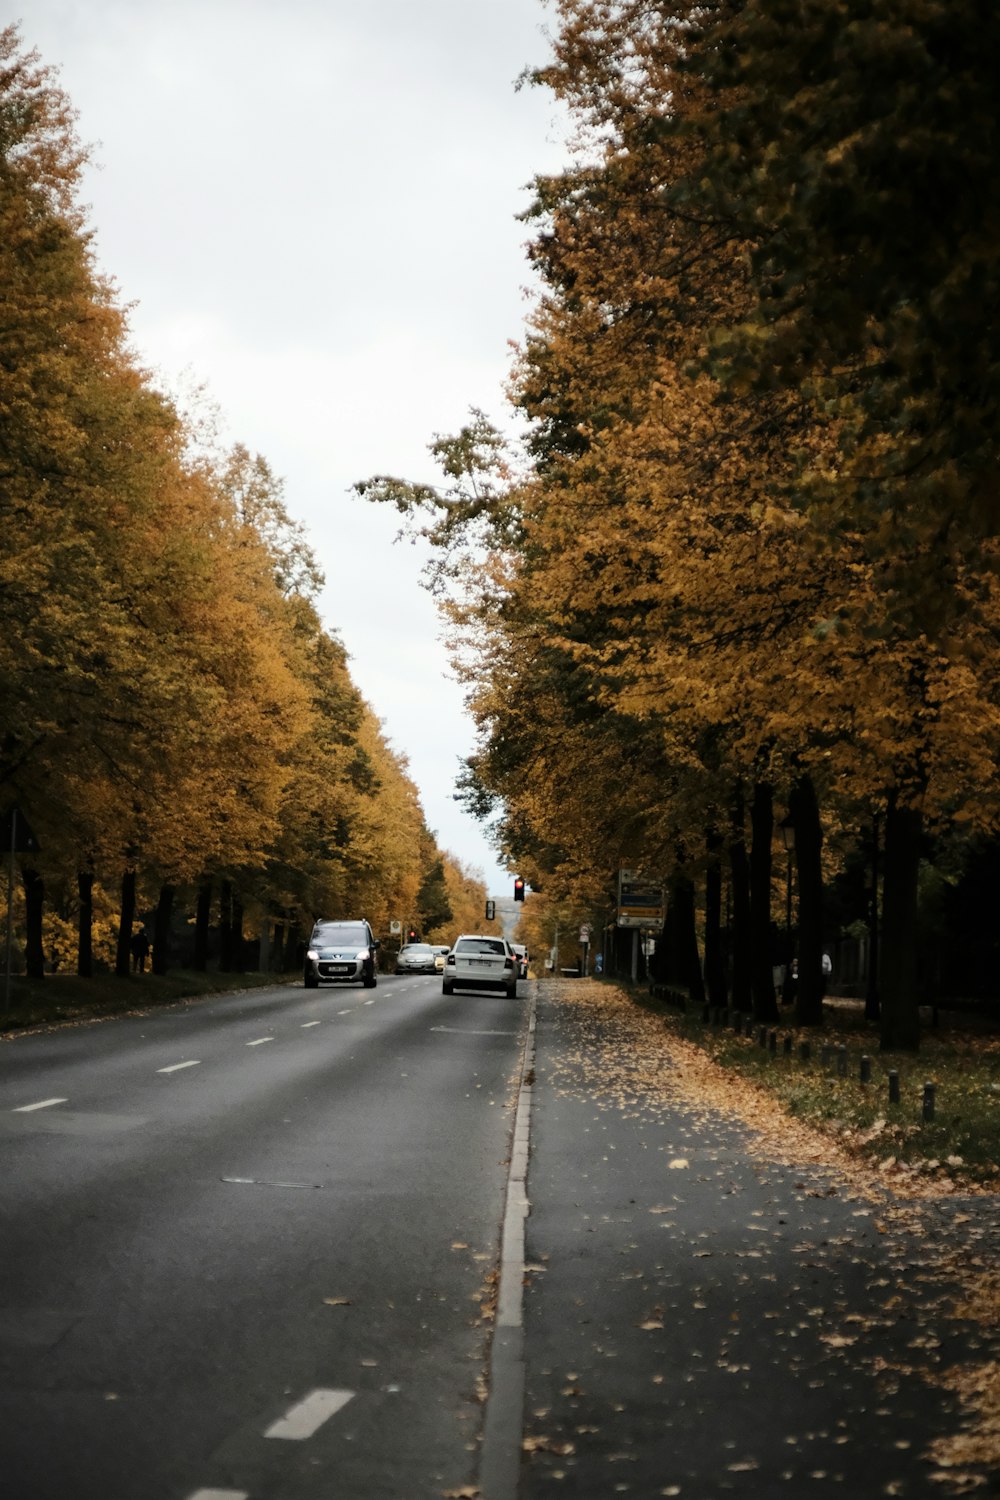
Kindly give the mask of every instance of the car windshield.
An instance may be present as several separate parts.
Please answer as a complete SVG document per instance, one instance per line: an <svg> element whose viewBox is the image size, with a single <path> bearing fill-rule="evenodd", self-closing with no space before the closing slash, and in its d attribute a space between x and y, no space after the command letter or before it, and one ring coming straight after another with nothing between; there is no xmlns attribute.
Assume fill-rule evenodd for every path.
<svg viewBox="0 0 1000 1500"><path fill-rule="evenodd" d="M326 946L367 946L367 938L365 929L355 924L330 924L318 924L314 929L311 940L312 944L322 944Z"/></svg>
<svg viewBox="0 0 1000 1500"><path fill-rule="evenodd" d="M505 949L504 940L478 937L462 939L456 944L455 952L505 955Z"/></svg>
<svg viewBox="0 0 1000 1500"><path fill-rule="evenodd" d="M432 951L429 944L423 943L405 945L399 952L409 954L420 953L424 953Z"/></svg>

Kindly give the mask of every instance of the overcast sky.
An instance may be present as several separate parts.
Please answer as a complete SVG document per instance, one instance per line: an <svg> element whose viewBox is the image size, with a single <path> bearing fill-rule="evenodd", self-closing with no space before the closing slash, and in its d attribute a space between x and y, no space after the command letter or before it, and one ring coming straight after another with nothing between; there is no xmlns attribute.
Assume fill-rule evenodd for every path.
<svg viewBox="0 0 1000 1500"><path fill-rule="evenodd" d="M394 543L400 518L350 496L351 483L381 471L435 482L427 446L435 433L456 431L474 405L507 427L503 388L527 308L526 226L516 219L530 201L529 180L563 162L558 112L546 93L514 85L520 72L548 56L543 0L145 0L22 0L20 35L54 66L79 115L79 135L96 149L85 189L99 262L131 305L132 340L145 366L171 390L202 382L221 412L224 438L263 454L284 482L288 510L304 524L327 579L321 612L349 649L353 679L382 720L392 746L405 754L438 843L483 872L492 893L507 894L510 881L479 826L452 800L458 761L472 748L473 732L441 642L441 621L419 581L421 554L409 542Z"/></svg>

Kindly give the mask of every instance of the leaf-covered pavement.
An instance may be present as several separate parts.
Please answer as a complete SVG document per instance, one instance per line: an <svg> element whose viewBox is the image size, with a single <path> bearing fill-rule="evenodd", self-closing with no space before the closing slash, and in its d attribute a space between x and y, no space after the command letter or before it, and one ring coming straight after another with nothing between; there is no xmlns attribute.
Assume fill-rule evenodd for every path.
<svg viewBox="0 0 1000 1500"><path fill-rule="evenodd" d="M812 1493L954 1494L986 1489L1000 1473L1000 1341L996 1247L1000 1240L1000 1206L995 1194L934 1193L927 1181L888 1186L825 1136L785 1116L776 1104L715 1066L696 1046L665 1034L662 1020L607 986L545 980L539 984L539 1018L530 1196L527 1320L528 1396L522 1497L533 1500L559 1493L697 1496L785 1493L808 1481Z"/></svg>

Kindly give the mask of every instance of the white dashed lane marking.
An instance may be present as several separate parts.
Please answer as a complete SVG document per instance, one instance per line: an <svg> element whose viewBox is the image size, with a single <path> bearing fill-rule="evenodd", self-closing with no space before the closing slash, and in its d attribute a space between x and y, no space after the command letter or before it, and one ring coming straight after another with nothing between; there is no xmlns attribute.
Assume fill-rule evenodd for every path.
<svg viewBox="0 0 1000 1500"><path fill-rule="evenodd" d="M12 1112L31 1112L68 1102L67 1098L51 1098L14 1109Z"/></svg>
<svg viewBox="0 0 1000 1500"><path fill-rule="evenodd" d="M352 1399L354 1392L344 1390L316 1389L289 1410L285 1415L266 1430L264 1437L269 1438L299 1441L308 1439L331 1417Z"/></svg>
<svg viewBox="0 0 1000 1500"><path fill-rule="evenodd" d="M200 1065L200 1060L189 1060L172 1065L156 1070L161 1074L170 1074L185 1069Z"/></svg>
<svg viewBox="0 0 1000 1500"><path fill-rule="evenodd" d="M246 1043L245 1045L249 1047L254 1047L268 1043L275 1039L271 1036L266 1036Z"/></svg>
<svg viewBox="0 0 1000 1500"><path fill-rule="evenodd" d="M302 1023L302 1029L306 1029L320 1025L322 1022L315 1020L306 1023Z"/></svg>
<svg viewBox="0 0 1000 1500"><path fill-rule="evenodd" d="M249 1500L249 1492L243 1491L212 1489L200 1489L190 1495L186 1500Z"/></svg>

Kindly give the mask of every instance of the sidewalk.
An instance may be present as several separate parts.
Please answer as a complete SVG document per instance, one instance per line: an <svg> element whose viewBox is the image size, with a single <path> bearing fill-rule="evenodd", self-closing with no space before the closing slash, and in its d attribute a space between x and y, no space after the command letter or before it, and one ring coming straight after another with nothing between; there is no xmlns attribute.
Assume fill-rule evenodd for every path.
<svg viewBox="0 0 1000 1500"><path fill-rule="evenodd" d="M970 1413L940 1380L953 1366L972 1371L973 1386L1000 1357L1000 1329L949 1315L955 1287L939 1269L950 1253L964 1250L967 1269L984 1271L1000 1245L1000 1214L993 1196L900 1203L824 1159L825 1140L789 1126L789 1152L761 1154L749 1125L720 1111L677 1052L672 1062L660 1017L610 997L609 987L582 980L538 982L536 1056L532 1105L524 1340L526 1375L524 1447L518 1500L622 1495L710 1500L716 1496L831 1495L942 1496L1000 1489L1000 1427L976 1449L955 1441Z"/></svg>

